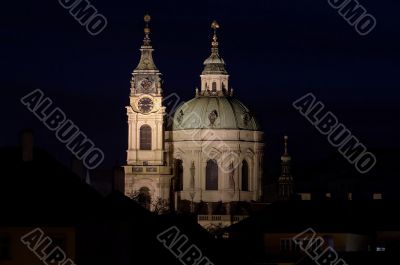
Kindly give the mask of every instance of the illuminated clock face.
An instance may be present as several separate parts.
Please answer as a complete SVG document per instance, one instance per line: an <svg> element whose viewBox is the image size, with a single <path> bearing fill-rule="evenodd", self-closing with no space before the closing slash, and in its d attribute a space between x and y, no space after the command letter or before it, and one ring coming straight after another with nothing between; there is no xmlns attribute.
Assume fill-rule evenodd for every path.
<svg viewBox="0 0 400 265"><path fill-rule="evenodd" d="M146 97L139 100L138 105L139 110L143 113L149 113L153 108L154 104L151 98L148 98Z"/></svg>
<svg viewBox="0 0 400 265"><path fill-rule="evenodd" d="M144 92L146 93L150 91L152 84L152 83L149 79L145 79L141 82L141 86Z"/></svg>

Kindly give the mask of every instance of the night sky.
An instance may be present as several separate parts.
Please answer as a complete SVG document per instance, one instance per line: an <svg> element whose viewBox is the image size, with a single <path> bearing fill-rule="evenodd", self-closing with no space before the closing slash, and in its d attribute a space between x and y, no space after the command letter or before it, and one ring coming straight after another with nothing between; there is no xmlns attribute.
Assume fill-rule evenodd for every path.
<svg viewBox="0 0 400 265"><path fill-rule="evenodd" d="M279 167L283 133L290 136L290 153L298 164L310 164L337 152L319 132L292 107L292 102L310 91L337 116L368 149L385 149L400 148L398 137L399 89L400 24L399 19L400 2L392 0L371 1L363 0L358 1L377 19L377 26L368 36L360 36L326 1L305 0L301 1L283 0L269 1L261 0L235 1L106 1L92 0L91 2L108 20L108 27L97 36L92 36L55 0L29 1L9 1L2 3L0 20L1 122L0 146L17 145L19 131L24 128L34 128L37 138L36 143L68 165L71 154L41 122L20 103L20 98L35 89L40 89L55 102L105 154L106 159L102 166L106 168L124 163L127 145L127 128L125 108L128 104L131 73L139 61L139 50L143 37L143 15L149 13L152 17L151 24L155 63L163 74L165 95L176 92L184 100L192 99L196 87L200 86L200 76L203 61L210 55L211 23L215 18L221 26L219 33L220 52L226 63L235 95L257 115L265 132L267 164Z"/></svg>

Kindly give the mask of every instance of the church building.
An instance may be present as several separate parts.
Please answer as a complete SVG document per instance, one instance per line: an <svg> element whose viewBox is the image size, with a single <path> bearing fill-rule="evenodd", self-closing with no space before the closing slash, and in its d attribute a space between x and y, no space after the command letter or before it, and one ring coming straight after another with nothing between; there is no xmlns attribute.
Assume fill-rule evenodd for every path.
<svg viewBox="0 0 400 265"><path fill-rule="evenodd" d="M217 33L219 26L217 22L212 22L213 36L211 43L211 54L204 62L204 68L200 76L200 89L194 90L194 98L186 102L181 102L169 115L166 111L165 101L160 72L153 61L153 50L150 38L150 15L145 17L144 40L140 50L141 54L140 62L133 72L130 94L130 105L126 107L128 119L128 140L127 163L124 167L125 184L124 191L127 196L140 196L149 210L154 210L161 201L171 210L192 212L203 216L199 221L215 221L227 224L226 220L231 221L232 208L239 202L260 201L262 194L263 158L263 133L256 119L245 105L234 97L234 92L229 83L229 75L226 69L224 60L220 57ZM167 93L172 94L174 90Z"/></svg>

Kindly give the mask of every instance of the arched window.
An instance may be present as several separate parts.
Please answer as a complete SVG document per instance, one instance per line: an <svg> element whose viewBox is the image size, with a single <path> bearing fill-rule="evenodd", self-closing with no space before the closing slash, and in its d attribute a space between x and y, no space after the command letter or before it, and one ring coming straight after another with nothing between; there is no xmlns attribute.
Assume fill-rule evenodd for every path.
<svg viewBox="0 0 400 265"><path fill-rule="evenodd" d="M248 191L249 189L249 169L248 164L246 160L243 160L242 167L242 177L241 190L244 191Z"/></svg>
<svg viewBox="0 0 400 265"><path fill-rule="evenodd" d="M206 171L206 190L218 190L218 165L216 161L214 160L210 160L207 162Z"/></svg>
<svg viewBox="0 0 400 265"><path fill-rule="evenodd" d="M225 95L227 94L227 90L225 84L226 83L222 83L222 90Z"/></svg>
<svg viewBox="0 0 400 265"><path fill-rule="evenodd" d="M212 85L212 92L216 92L217 90L217 86L216 82L213 82Z"/></svg>
<svg viewBox="0 0 400 265"><path fill-rule="evenodd" d="M150 210L151 199L150 192L149 188L145 187L141 187L143 188L140 188L139 193L137 198L137 202L142 206L147 209Z"/></svg>
<svg viewBox="0 0 400 265"><path fill-rule="evenodd" d="M148 125L142 125L140 129L140 150L152 150L152 130L150 126Z"/></svg>
<svg viewBox="0 0 400 265"><path fill-rule="evenodd" d="M176 160L176 165L175 163L176 168L175 185L175 191L182 191L183 189L183 164L182 160L178 160L180 159Z"/></svg>

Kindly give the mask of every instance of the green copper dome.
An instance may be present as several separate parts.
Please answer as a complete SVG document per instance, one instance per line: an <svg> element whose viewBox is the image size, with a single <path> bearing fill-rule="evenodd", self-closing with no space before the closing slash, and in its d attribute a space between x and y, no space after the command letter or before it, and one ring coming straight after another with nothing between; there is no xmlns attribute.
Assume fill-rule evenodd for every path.
<svg viewBox="0 0 400 265"><path fill-rule="evenodd" d="M215 20L211 25L214 31L212 43L211 55L204 61L204 69L201 76L202 85L200 91L196 88L196 97L178 107L173 115L172 126L168 126L175 131L179 130L198 129L225 129L240 130L261 131L260 126L247 107L238 100L232 97L234 91L228 87L229 76L225 68L225 63L219 54L219 45L216 31L220 26Z"/></svg>
<svg viewBox="0 0 400 265"><path fill-rule="evenodd" d="M260 131L260 126L247 107L237 99L230 97L205 97L199 96L179 106L175 112L173 119L172 129L175 130L198 129L228 129Z"/></svg>

